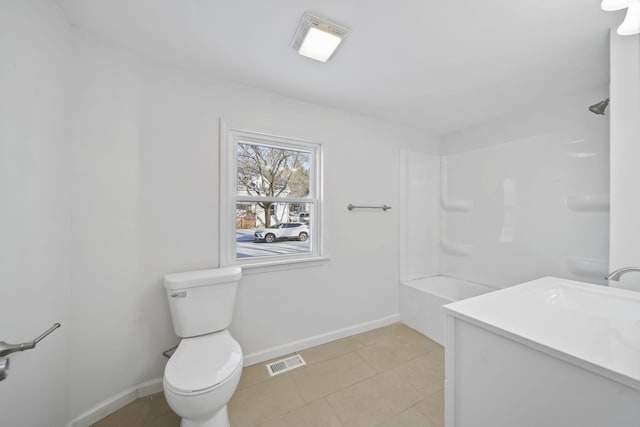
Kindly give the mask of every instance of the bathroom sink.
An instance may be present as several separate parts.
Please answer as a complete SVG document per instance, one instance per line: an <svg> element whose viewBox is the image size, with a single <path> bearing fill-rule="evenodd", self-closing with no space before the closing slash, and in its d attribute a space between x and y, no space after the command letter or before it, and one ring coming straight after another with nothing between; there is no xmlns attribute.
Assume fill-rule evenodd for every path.
<svg viewBox="0 0 640 427"><path fill-rule="evenodd" d="M632 291L551 277L540 279L444 306L447 314L465 320L522 343L576 364L634 388L640 391L640 293Z"/></svg>

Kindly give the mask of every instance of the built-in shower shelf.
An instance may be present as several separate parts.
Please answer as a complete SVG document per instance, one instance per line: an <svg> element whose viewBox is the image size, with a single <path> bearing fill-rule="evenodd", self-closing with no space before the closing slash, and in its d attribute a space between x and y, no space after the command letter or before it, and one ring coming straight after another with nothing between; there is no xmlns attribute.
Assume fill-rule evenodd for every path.
<svg viewBox="0 0 640 427"><path fill-rule="evenodd" d="M473 204L471 200L457 199L444 199L444 198L440 200L442 209L448 212L468 212L472 210Z"/></svg>
<svg viewBox="0 0 640 427"><path fill-rule="evenodd" d="M440 245L443 252L450 255L463 256L470 256L472 253L472 245L463 243L446 241L441 241Z"/></svg>
<svg viewBox="0 0 640 427"><path fill-rule="evenodd" d="M566 265L568 270L575 275L595 280L602 281L608 273L609 268L608 261L599 259L595 259L571 256L566 258Z"/></svg>
<svg viewBox="0 0 640 427"><path fill-rule="evenodd" d="M610 198L608 194L583 194L581 195L570 195L566 196L566 205L569 210L581 212L589 212L608 211L610 207Z"/></svg>

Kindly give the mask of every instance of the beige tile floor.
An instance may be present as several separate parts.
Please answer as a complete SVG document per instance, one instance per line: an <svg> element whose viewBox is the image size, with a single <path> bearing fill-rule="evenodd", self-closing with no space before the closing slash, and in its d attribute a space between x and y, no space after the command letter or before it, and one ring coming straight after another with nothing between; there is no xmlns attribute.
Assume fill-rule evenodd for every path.
<svg viewBox="0 0 640 427"><path fill-rule="evenodd" d="M391 325L298 352L307 362L306 366L270 378L263 363L244 368L239 386L228 407L232 427L443 427L444 352L441 346L401 323ZM98 427L179 427L179 419L167 405L163 395L159 393L135 401L94 425Z"/></svg>

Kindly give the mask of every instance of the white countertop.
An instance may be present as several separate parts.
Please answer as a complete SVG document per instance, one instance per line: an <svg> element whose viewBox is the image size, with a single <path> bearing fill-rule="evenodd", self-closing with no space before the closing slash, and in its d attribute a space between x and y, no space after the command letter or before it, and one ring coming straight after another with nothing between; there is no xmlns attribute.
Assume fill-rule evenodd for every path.
<svg viewBox="0 0 640 427"><path fill-rule="evenodd" d="M640 292L614 288L552 277L543 278L444 306L445 313L473 323L533 347L640 390Z"/></svg>

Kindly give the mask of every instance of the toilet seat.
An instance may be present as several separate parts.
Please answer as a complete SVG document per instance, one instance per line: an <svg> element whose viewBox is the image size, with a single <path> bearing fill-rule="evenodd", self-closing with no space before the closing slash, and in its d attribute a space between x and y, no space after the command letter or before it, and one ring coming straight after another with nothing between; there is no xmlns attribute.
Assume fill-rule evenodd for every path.
<svg viewBox="0 0 640 427"><path fill-rule="evenodd" d="M232 378L234 373L242 367L243 356L239 343L233 339L227 330L215 333L183 339L165 367L164 383L173 393L185 395L200 394L208 392L220 387Z"/></svg>

